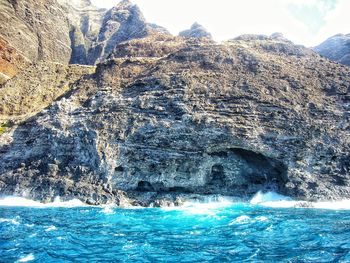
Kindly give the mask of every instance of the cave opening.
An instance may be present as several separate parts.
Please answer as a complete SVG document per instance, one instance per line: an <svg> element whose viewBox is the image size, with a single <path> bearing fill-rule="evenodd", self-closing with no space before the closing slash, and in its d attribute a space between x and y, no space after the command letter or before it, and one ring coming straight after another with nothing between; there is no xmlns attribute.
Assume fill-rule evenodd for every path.
<svg viewBox="0 0 350 263"><path fill-rule="evenodd" d="M223 185L225 182L225 177L226 179L224 168L223 166L219 164L216 164L212 166L211 171L210 179L209 184L212 185Z"/></svg>
<svg viewBox="0 0 350 263"><path fill-rule="evenodd" d="M235 192L235 193L264 190L281 190L285 185L287 178L287 167L280 160L266 156L258 152L253 151L240 148L228 148L208 154L214 159L214 165L210 167L209 174L207 181L207 186L219 192L226 189L226 192Z"/></svg>
<svg viewBox="0 0 350 263"><path fill-rule="evenodd" d="M151 183L147 181L140 181L137 186L136 191L145 192L153 192L155 190Z"/></svg>

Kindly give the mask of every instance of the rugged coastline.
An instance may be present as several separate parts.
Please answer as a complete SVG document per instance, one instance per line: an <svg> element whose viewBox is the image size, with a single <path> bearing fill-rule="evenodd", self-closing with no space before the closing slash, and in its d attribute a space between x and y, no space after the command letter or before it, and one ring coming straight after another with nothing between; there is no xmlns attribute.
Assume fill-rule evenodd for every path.
<svg viewBox="0 0 350 263"><path fill-rule="evenodd" d="M166 206L180 204L184 196L221 194L249 199L259 191L273 191L305 201L350 199L350 68L327 60L310 49L296 45L277 34L270 36L247 35L219 44L206 37L176 37L144 22L138 10L132 6L130 12L131 20L124 16L125 25L130 29L130 21L136 21L138 36L120 40L119 35L129 31L120 32L114 27L116 39L104 54L93 61L101 61L96 67L72 66L49 62L33 62L34 66L4 83L0 88L1 99L0 116L5 128L0 135L0 194L21 196L50 203L58 195L64 200L75 198L92 205L110 203L121 204L127 199L132 205L149 206ZM119 19L118 11L121 7L124 15L130 3L125 1L107 14L114 19ZM36 103L32 105L24 99L28 93ZM10 96L13 90L19 97Z"/></svg>

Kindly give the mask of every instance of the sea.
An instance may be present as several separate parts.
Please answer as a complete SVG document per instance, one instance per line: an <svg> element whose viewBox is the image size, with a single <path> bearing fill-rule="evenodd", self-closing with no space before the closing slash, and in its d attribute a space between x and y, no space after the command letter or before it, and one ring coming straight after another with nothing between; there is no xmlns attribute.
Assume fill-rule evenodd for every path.
<svg viewBox="0 0 350 263"><path fill-rule="evenodd" d="M276 193L262 193L258 192L249 202L240 202L228 197L212 196L203 201L190 201L179 207L161 208L145 208L131 207L123 209L109 205L99 207L87 206L76 200L61 202L58 198L54 203L44 204L17 197L5 197L0 200L0 262L178 262L350 262L350 201L308 203L298 202Z"/></svg>

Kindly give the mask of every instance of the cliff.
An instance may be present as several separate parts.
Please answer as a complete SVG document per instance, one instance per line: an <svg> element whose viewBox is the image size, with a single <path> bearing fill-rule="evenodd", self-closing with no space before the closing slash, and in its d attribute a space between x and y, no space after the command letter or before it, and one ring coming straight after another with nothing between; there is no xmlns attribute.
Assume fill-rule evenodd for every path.
<svg viewBox="0 0 350 263"><path fill-rule="evenodd" d="M115 48L110 60L98 65L95 74L82 78L70 86L70 91L55 100L53 104L18 126L13 126L0 136L0 193L24 196L48 202L58 195L64 199L77 198L89 204L98 204L110 202L122 205L126 202L142 206L177 204L185 194L220 194L244 197L249 197L260 190L272 190L304 200L316 200L350 198L349 175L350 166L349 105L350 69L322 58L311 50L282 39L270 37L240 38L219 45L206 39L167 38L152 35L146 38L123 43Z"/></svg>
<svg viewBox="0 0 350 263"><path fill-rule="evenodd" d="M93 65L106 59L118 44L132 39L161 34L171 36L167 30L154 24L147 23L138 7L129 1L122 1L109 10L96 7L88 0L52 0L48 1L0 0L0 84L12 78L26 66L39 61L60 63L65 65L70 64Z"/></svg>
<svg viewBox="0 0 350 263"><path fill-rule="evenodd" d="M29 60L32 61L43 60L68 64L71 54L69 31L69 22L64 12L56 0L0 0L0 37L7 41L10 45Z"/></svg>
<svg viewBox="0 0 350 263"><path fill-rule="evenodd" d="M333 61L335 61L345 65L350 66L350 34L339 34L329 38L325 41L319 45L314 48L315 51L321 55Z"/></svg>

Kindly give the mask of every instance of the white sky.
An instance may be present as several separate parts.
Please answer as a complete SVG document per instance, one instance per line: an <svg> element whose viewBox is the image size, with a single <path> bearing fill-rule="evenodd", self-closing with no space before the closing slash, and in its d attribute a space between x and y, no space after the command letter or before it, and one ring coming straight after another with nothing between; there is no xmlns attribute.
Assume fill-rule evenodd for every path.
<svg viewBox="0 0 350 263"><path fill-rule="evenodd" d="M138 5L149 23L155 23L168 29L171 33L176 35L181 31L187 29L195 22L202 24L214 37L218 41L229 39L242 34L265 34L269 35L275 32L281 32L289 39L298 44L302 44L308 46L314 46L320 43L329 37L339 33L350 33L350 0L132 0L132 2ZM119 0L91 0L97 6L109 8L119 3Z"/></svg>

